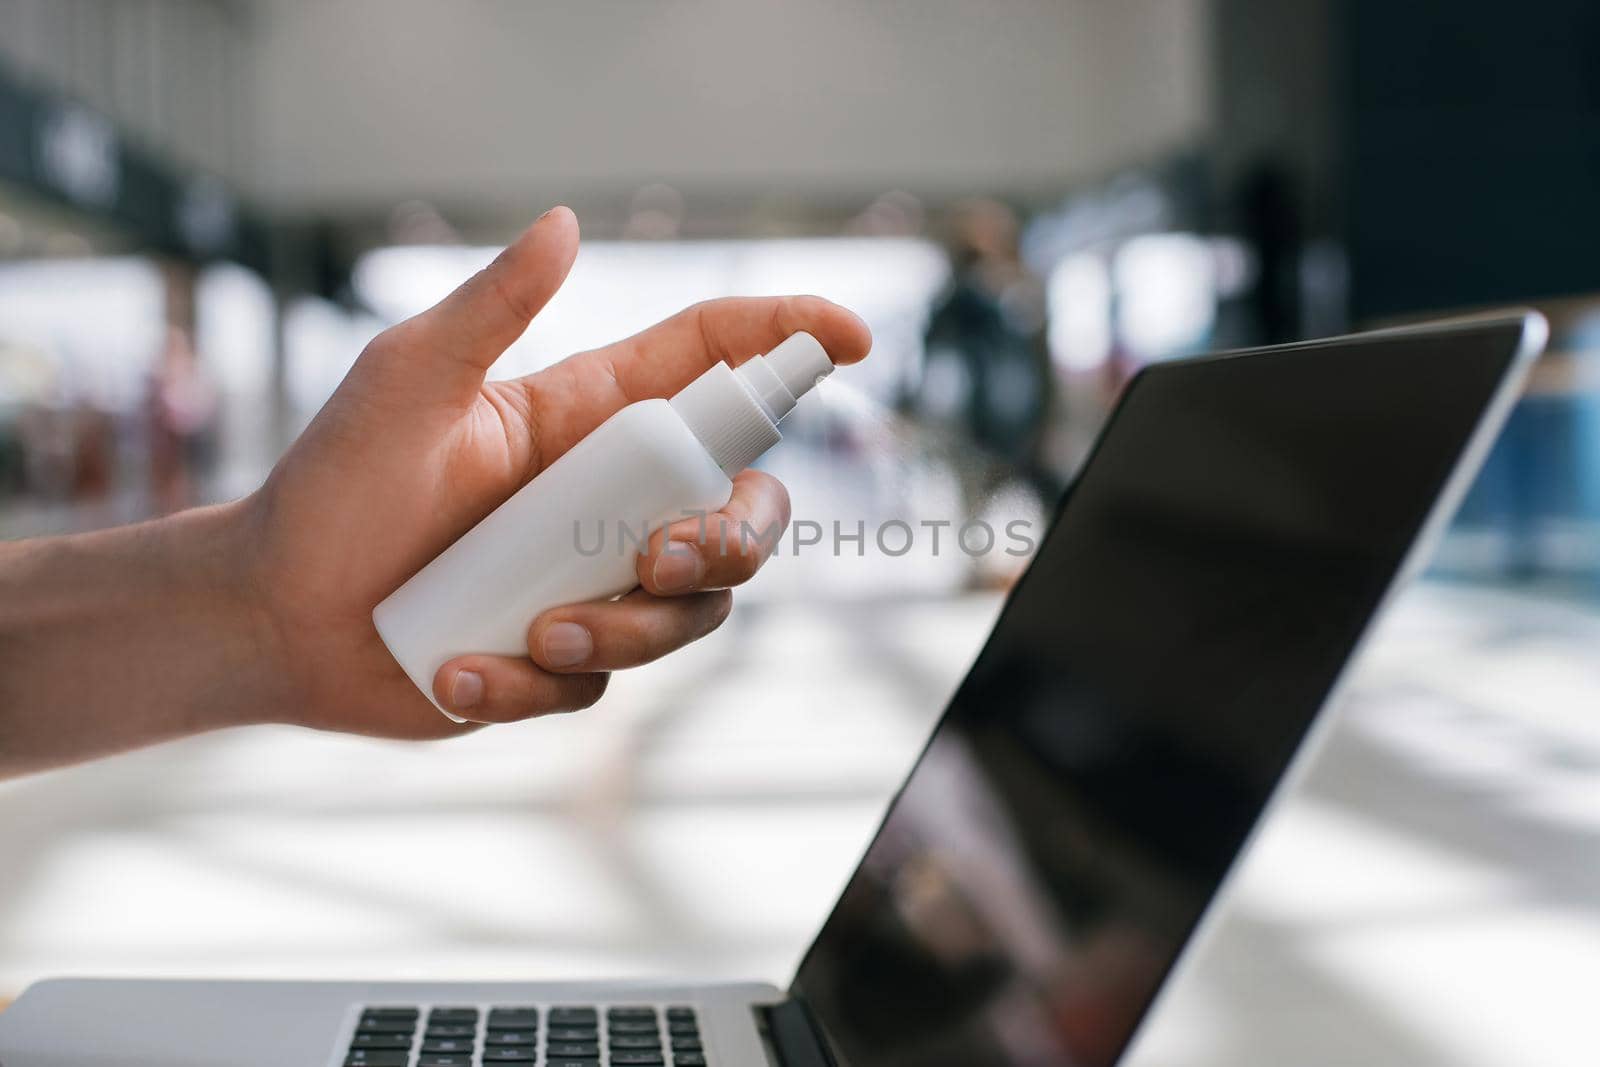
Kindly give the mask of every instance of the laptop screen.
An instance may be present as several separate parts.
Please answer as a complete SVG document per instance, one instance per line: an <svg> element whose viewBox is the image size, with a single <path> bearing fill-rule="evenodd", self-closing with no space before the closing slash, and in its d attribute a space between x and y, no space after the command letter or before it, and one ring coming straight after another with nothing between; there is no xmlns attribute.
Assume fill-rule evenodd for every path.
<svg viewBox="0 0 1600 1067"><path fill-rule="evenodd" d="M1115 1062L1241 847L1483 418L1520 346L1521 319L1160 365L1137 378L803 965L794 984L844 1067L1105 1066Z"/></svg>

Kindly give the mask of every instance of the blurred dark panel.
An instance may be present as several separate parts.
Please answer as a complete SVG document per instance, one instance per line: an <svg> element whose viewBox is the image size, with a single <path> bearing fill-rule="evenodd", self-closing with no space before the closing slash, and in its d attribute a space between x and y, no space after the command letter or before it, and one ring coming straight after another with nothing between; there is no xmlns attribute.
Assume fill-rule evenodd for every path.
<svg viewBox="0 0 1600 1067"><path fill-rule="evenodd" d="M124 234L139 248L197 262L228 258L265 273L269 248L266 223L214 177L189 171L135 143L107 117L73 98L26 82L0 64L0 179ZM195 207L209 208L208 217L195 217Z"/></svg>
<svg viewBox="0 0 1600 1067"><path fill-rule="evenodd" d="M1587 0L1551 0L1514 4L1475 0L1418 0L1406 3L1358 0L1341 7L1348 186L1348 230L1354 314L1362 316L1570 294L1600 288L1596 191L1600 188L1600 5Z"/></svg>

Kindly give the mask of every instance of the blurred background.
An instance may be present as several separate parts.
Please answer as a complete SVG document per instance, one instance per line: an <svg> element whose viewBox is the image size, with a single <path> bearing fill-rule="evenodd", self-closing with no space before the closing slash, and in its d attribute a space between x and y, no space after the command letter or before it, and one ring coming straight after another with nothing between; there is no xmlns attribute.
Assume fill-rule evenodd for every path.
<svg viewBox="0 0 1600 1067"><path fill-rule="evenodd" d="M1009 0L1006 4L582 0L0 0L0 538L94 528L249 492L378 330L436 301L551 203L573 205L586 235L571 281L495 372L525 373L715 295L816 291L858 310L875 330L874 356L807 412L769 463L811 521L968 516L996 524L1048 515L1126 378L1150 361L1512 303L1537 305L1553 320L1553 342L1424 583L1406 596L1362 661L1329 744L1247 861L1218 932L1142 1036L1138 1064L1575 1064L1591 1058L1590 992L1600 978L1600 262L1600 9L1582 0L1535 0L1508 10L1484 0ZM684 655L618 679L601 707L569 719L417 747L264 728L200 738L0 786L0 997L52 973L511 978L663 973L786 980L987 627L1019 562L930 549L887 555L869 537L860 555L780 558L741 597L730 625Z"/></svg>

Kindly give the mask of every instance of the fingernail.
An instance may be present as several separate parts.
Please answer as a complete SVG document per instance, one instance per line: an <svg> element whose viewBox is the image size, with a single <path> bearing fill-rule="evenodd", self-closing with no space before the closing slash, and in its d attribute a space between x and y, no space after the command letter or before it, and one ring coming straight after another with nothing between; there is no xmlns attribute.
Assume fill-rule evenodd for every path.
<svg viewBox="0 0 1600 1067"><path fill-rule="evenodd" d="M664 592L677 592L690 589L702 578L704 571L704 561L698 552L685 542L669 542L655 563L653 570L653 579L658 590Z"/></svg>
<svg viewBox="0 0 1600 1067"><path fill-rule="evenodd" d="M452 682L450 695L452 707L458 710L465 710L474 707L482 700L484 692L484 681L482 675L474 671L462 670L457 672Z"/></svg>
<svg viewBox="0 0 1600 1067"><path fill-rule="evenodd" d="M553 667L568 667L577 665L587 660L593 654L593 641L588 629L570 621L551 624L546 630L542 639L542 649L546 662Z"/></svg>

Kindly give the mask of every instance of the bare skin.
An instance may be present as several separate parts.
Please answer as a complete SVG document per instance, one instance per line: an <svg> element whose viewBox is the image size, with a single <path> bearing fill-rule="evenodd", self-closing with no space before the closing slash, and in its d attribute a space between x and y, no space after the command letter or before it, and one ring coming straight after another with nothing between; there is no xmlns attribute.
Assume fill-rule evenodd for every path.
<svg viewBox="0 0 1600 1067"><path fill-rule="evenodd" d="M337 391L256 492L241 500L139 525L67 537L0 544L0 776L16 775L229 725L275 722L384 737L430 739L591 705L602 695L609 672L650 662L716 629L730 610L730 588L753 576L771 542L719 537L724 522L764 529L789 520L783 485L761 472L743 472L722 515L683 521L657 536L637 564L641 588L617 601L554 608L529 627L529 657L465 656L444 665L434 680L435 696L469 723L453 724L417 692L384 647L370 620L371 609L390 591L614 412L637 400L670 395L718 359L738 363L801 329L814 334L841 365L866 356L871 335L855 315L816 296L720 300L694 306L642 333L519 379L485 383L486 368L519 336L564 280L578 249L577 222L561 207L543 216L493 263L432 309L374 338Z"/></svg>

